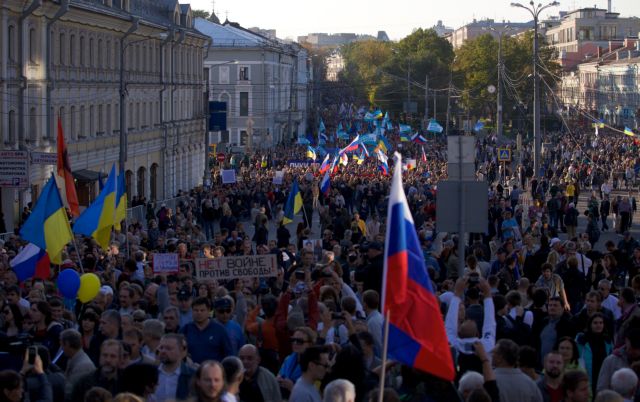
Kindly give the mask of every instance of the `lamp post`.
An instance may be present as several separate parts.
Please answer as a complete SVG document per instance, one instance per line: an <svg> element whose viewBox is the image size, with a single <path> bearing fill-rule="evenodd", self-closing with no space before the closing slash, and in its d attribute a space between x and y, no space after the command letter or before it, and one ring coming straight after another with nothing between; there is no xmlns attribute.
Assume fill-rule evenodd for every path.
<svg viewBox="0 0 640 402"><path fill-rule="evenodd" d="M205 187L207 179L209 179L211 174L209 168L209 129L209 125L210 111L207 107L207 125L204 131L204 165L203 184ZM239 60L232 60L226 62L218 63L209 65L209 68L222 66L223 65L233 64L237 64ZM208 81L211 82L207 91L209 99L213 99L213 84L211 80ZM211 69L210 72L211 75Z"/></svg>
<svg viewBox="0 0 640 402"><path fill-rule="evenodd" d="M120 72L119 83L120 87L119 91L120 99L120 115L119 152L119 171L124 173L127 156L127 135L126 106L125 106L127 94L125 76L125 63L124 61L126 49L130 46L134 44L150 40L157 39L163 40L168 37L168 33L164 32L159 33L155 36L129 42L125 42L126 38L137 30L139 24L136 18L130 28L120 40Z"/></svg>
<svg viewBox="0 0 640 402"><path fill-rule="evenodd" d="M500 138L502 134L503 125L502 118L503 120L502 87L502 76L504 65L502 58L502 39L504 34L512 30L512 28L507 25L501 30L497 29L493 27L487 27L482 29L490 30L498 34L498 54L497 77L497 97L496 120L496 129L497 137Z"/></svg>
<svg viewBox="0 0 640 402"><path fill-rule="evenodd" d="M541 12L550 7L559 5L559 1L553 1L544 5L541 3L535 4L533 0L531 0L528 7L520 3L511 3L511 6L525 9L532 15L534 24L533 51L532 63L533 65L534 92L534 98L533 111L534 117L533 121L534 135L534 176L540 175L541 149L540 118L539 80L537 64L538 56L538 19Z"/></svg>

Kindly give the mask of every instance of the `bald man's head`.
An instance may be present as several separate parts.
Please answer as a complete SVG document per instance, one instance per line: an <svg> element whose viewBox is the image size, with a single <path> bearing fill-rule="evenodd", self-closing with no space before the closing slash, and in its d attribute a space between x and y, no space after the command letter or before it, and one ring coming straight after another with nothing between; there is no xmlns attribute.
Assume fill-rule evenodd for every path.
<svg viewBox="0 0 640 402"><path fill-rule="evenodd" d="M260 359L259 352L256 346L250 344L246 344L241 347L238 353L238 358L241 360L246 372L245 374L250 378L254 376L260 364Z"/></svg>

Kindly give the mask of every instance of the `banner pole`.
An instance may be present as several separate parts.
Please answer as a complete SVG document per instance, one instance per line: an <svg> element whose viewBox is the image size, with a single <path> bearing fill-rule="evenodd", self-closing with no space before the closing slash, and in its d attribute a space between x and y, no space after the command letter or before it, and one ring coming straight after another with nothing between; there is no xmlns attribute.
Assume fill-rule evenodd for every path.
<svg viewBox="0 0 640 402"><path fill-rule="evenodd" d="M381 364L382 370L380 374L380 380L379 389L378 402L383 402L384 397L385 381L385 377L387 360L388 342L389 329L390 315L390 310L387 310L385 320L383 339L383 343L382 360Z"/></svg>

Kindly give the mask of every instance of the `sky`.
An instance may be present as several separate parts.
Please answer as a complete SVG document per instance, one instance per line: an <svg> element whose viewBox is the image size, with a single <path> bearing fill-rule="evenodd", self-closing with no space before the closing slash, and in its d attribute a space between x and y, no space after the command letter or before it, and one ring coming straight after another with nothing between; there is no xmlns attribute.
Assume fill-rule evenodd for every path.
<svg viewBox="0 0 640 402"><path fill-rule="evenodd" d="M317 0L313 1L275 0L214 0L216 14L223 23L227 15L230 21L237 22L245 28L257 26L264 29L276 29L277 37L295 39L300 35L317 32L332 33L351 33L376 35L378 30L385 30L392 40L399 40L411 33L416 28L430 28L440 20L448 27L457 28L476 19L488 19L522 22L531 21L531 16L526 10L510 7L511 0L396 0L392 1L372 0ZM543 11L542 16L557 15L558 11L565 11L585 7L607 8L607 0L560 0L560 6ZM640 16L640 0L612 0L613 11L620 12L621 16ZM193 9L212 10L212 0L180 0L181 3L190 3Z"/></svg>

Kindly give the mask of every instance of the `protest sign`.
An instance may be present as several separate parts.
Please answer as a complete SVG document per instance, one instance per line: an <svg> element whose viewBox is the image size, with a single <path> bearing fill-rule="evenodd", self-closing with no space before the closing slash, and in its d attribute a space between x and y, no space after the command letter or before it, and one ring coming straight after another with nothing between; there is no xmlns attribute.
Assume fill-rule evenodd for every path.
<svg viewBox="0 0 640 402"><path fill-rule="evenodd" d="M240 278L273 277L277 275L277 256L269 253L264 255L250 255L242 256L224 257L213 259L202 258L196 259L196 277L199 282L209 282L219 280L228 280Z"/></svg>
<svg viewBox="0 0 640 402"><path fill-rule="evenodd" d="M232 184L236 183L236 174L235 170L231 169L227 169L229 170L222 170L221 173L222 183L225 184Z"/></svg>
<svg viewBox="0 0 640 402"><path fill-rule="evenodd" d="M280 170L275 172L275 175L273 179L273 184L280 185L283 183L284 175L284 170Z"/></svg>
<svg viewBox="0 0 640 402"><path fill-rule="evenodd" d="M178 253L153 253L153 271L155 274L174 273L178 272L179 267L178 260Z"/></svg>

